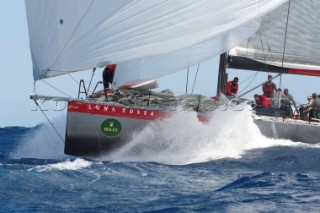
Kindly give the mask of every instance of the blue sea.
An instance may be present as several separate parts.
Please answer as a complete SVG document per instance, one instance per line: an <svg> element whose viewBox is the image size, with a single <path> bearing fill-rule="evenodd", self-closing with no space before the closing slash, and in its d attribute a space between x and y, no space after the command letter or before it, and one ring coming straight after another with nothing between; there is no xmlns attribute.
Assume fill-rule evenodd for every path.
<svg viewBox="0 0 320 213"><path fill-rule="evenodd" d="M63 154L63 143L48 124L42 124L32 128L20 127L10 127L0 128L0 212L320 212L320 145L311 145L283 140L276 140L263 137L255 125L242 113L238 118L222 116L219 125L197 123L193 118L186 121L184 116L174 118L172 122L154 124L137 133L130 145L108 156L96 159L77 158ZM62 134L65 127L63 119L58 119L53 123Z"/></svg>

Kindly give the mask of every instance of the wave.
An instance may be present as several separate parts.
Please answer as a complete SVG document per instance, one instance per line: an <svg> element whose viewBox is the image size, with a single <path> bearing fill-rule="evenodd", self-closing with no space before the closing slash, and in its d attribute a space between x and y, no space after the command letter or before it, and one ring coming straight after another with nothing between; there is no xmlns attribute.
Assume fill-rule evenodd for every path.
<svg viewBox="0 0 320 213"><path fill-rule="evenodd" d="M59 170L77 170L89 167L92 165L92 162L90 162L80 158L74 159L76 160L70 161L68 158L66 161L52 164L37 166L33 168L29 169L29 171L36 170L40 172L46 171Z"/></svg>

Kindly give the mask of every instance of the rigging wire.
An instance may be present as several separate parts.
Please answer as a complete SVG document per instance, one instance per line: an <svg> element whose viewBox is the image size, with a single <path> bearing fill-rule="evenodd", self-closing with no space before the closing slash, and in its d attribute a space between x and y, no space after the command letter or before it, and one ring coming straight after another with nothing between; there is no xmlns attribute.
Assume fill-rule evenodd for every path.
<svg viewBox="0 0 320 213"><path fill-rule="evenodd" d="M186 84L186 88L185 92L187 95L188 84L189 70L190 67L188 67L187 74Z"/></svg>
<svg viewBox="0 0 320 213"><path fill-rule="evenodd" d="M199 70L200 64L199 62L197 69L196 74L194 79L193 86L191 94L193 94L194 89L197 77L197 75Z"/></svg>
<svg viewBox="0 0 320 213"><path fill-rule="evenodd" d="M79 84L77 80L69 73L66 74L78 85Z"/></svg>
<svg viewBox="0 0 320 213"><path fill-rule="evenodd" d="M239 93L244 92L242 91L246 91L247 87L248 89L251 84L252 84L256 77L260 72L255 72L255 73L243 81L238 85L240 85L244 83L248 80L252 78L252 80L248 83L246 87L239 91Z"/></svg>
<svg viewBox="0 0 320 213"><path fill-rule="evenodd" d="M284 39L284 44L283 48L282 59L281 64L282 62L281 69L282 71L284 66L284 61L286 46L287 35L288 25L290 12L291 0L289 0L288 10L287 15L286 25ZM279 88L281 88L282 84L282 76L281 74L279 84Z"/></svg>
<svg viewBox="0 0 320 213"><path fill-rule="evenodd" d="M261 34L260 28L258 31L259 36L262 49L262 52L265 53L264 45L263 44ZM267 54L263 54L264 58L264 62L266 65L266 62ZM267 49L270 51L270 48Z"/></svg>
<svg viewBox="0 0 320 213"><path fill-rule="evenodd" d="M65 95L65 96L72 97L72 96L65 93L52 85L44 80L45 79L41 79L42 81L54 89Z"/></svg>
<svg viewBox="0 0 320 213"><path fill-rule="evenodd" d="M54 126L53 124L44 112L36 100L34 99L35 104L40 108L40 110L43 114L54 130L61 140L63 144L64 142L64 140L57 130Z"/></svg>
<svg viewBox="0 0 320 213"><path fill-rule="evenodd" d="M76 79L69 73L66 75L70 75L69 76L79 87L79 83L77 82L80 82L76 80L78 79ZM86 83L88 83L90 82L86 80L82 80Z"/></svg>
<svg viewBox="0 0 320 213"><path fill-rule="evenodd" d="M271 51L270 45L266 36L265 37L265 41L267 44L268 51L265 51L265 49L263 43L262 37L260 29L259 28L259 33L260 41L262 48L263 53L265 53L264 56L264 60L266 67L268 67L267 60L267 56L269 53L272 60L272 61L276 61L275 60Z"/></svg>
<svg viewBox="0 0 320 213"><path fill-rule="evenodd" d="M246 91L246 89L250 87L250 86L254 81L257 76L260 72L262 70L268 67L267 63L266 62L267 55L269 52L271 56L273 59L271 52L270 46L269 45L268 40L266 40L268 48L268 52L266 51L265 50L265 49L264 45L262 41L262 37L260 29L259 28L258 33L260 40L262 51L264 54L264 58L263 58L265 66L263 67L255 73L240 83L241 84L242 84L248 80L252 78L252 79L245 88L238 92L240 93L244 91ZM248 50L248 42L247 44L247 52ZM247 53L247 58L248 56L248 51Z"/></svg>
<svg viewBox="0 0 320 213"><path fill-rule="evenodd" d="M268 65L266 59L267 61L267 55L270 54L272 60L275 61L274 57L273 57L269 43L267 39L266 40L267 45L268 47L268 51L265 51L265 49L262 40L261 31L259 30L258 32L259 34L261 45L263 53L265 53L267 54L264 54L264 58L265 66L260 69L261 70L262 70L269 66ZM283 69L284 58L286 43L287 35L288 23L289 19L290 11L291 0L289 0L289 4L288 9L287 19L285 33L284 44L282 58L282 65L281 69ZM248 84L249 85L240 91L242 91L246 90L251 84L255 78L256 76L260 71L253 75L254 77L252 81ZM282 72L279 72L281 73L277 76L276 77L280 76L279 84L279 88L281 88L282 84ZM249 77L249 78L245 80L245 81L251 78L252 76Z"/></svg>
<svg viewBox="0 0 320 213"><path fill-rule="evenodd" d="M268 41L267 38L265 40L267 44L267 47L268 51L266 51L264 46L262 38L262 34L259 28L258 32L260 40L262 51L262 52L266 54L263 54L264 58L263 58L265 66L263 67L257 72L248 78L244 81L242 82L244 82L249 79L253 77L253 78L249 84L243 89L239 92L245 91L252 83L256 77L260 72L262 70L263 70L268 67L267 60L267 56L269 53L271 58L274 62L275 60L271 51L271 49ZM280 75L280 85L281 87L281 83L282 75Z"/></svg>
<svg viewBox="0 0 320 213"><path fill-rule="evenodd" d="M94 67L92 73L91 77L88 88L88 94L90 92L90 88L92 81L93 78L95 74L96 68L97 67Z"/></svg>

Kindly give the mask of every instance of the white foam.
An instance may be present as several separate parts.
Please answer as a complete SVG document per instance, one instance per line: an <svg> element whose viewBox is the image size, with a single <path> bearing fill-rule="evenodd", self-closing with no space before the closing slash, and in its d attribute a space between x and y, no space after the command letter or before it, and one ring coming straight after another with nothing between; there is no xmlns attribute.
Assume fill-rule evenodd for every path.
<svg viewBox="0 0 320 213"><path fill-rule="evenodd" d="M37 166L29 170L36 170L41 172L45 171L58 170L77 170L89 167L93 164L92 163L83 159L78 158L73 161L70 161L69 159L63 162L41 166Z"/></svg>
<svg viewBox="0 0 320 213"><path fill-rule="evenodd" d="M213 118L209 123L205 124L199 122L194 112L184 112L178 113L169 119L152 123L140 132L136 134L132 141L118 151L102 159L103 160L138 161L147 161L158 162L168 164L184 164L195 163L224 158L240 158L247 150L275 146L289 146L298 145L288 140L280 140L270 139L263 136L258 128L253 122L250 109L246 109L242 111L236 111L229 109L225 111L217 111L213 112Z"/></svg>
<svg viewBox="0 0 320 213"><path fill-rule="evenodd" d="M50 159L63 159L68 157L64 153L64 143L54 130L50 124L46 123L41 125L41 126L29 135L24 138L20 141L19 145L16 150L12 152L10 157L15 159L26 158ZM53 120L53 124L61 136L64 137L65 135L66 124L66 120L65 116L57 119Z"/></svg>

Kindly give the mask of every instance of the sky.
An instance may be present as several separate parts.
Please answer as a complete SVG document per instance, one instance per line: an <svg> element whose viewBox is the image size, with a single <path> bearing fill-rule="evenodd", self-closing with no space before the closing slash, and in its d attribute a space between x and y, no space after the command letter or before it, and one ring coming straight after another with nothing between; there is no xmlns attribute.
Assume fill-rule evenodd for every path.
<svg viewBox="0 0 320 213"><path fill-rule="evenodd" d="M44 116L29 97L34 91L34 83L32 73L32 63L30 54L28 30L24 2L23 0L1 0L0 15L0 72L1 76L0 89L0 127L11 126L22 126L31 127L47 121ZM218 56L200 64L199 70L196 78L197 65L190 68L188 86L188 92L191 92L194 84L194 93L202 94L210 97L215 95L217 86ZM36 82L36 90L37 94L64 96L66 94L73 97L77 97L78 91L78 83L81 78L88 82L90 81L92 71L84 71L72 74L72 78L69 76L61 76ZM287 87L298 103L306 103L306 97L314 92L320 93L320 78L295 75L283 75L281 78L282 89ZM267 79L268 73L259 73L246 71L232 70L228 70L230 81L236 76L239 77L239 87L240 93L261 83ZM178 94L184 93L186 89L187 72L184 70L172 75L164 77L159 79L159 91L167 88ZM39 105L47 110L45 112L49 119L53 119L66 116L66 110L55 111L56 108L50 103L44 103ZM93 79L93 87L97 81L101 81L102 69L97 69ZM255 93L262 94L261 87L256 90L247 94L244 98L252 98ZM280 78L273 80L279 88ZM58 109L66 107L62 103ZM58 88L58 91L52 87Z"/></svg>

